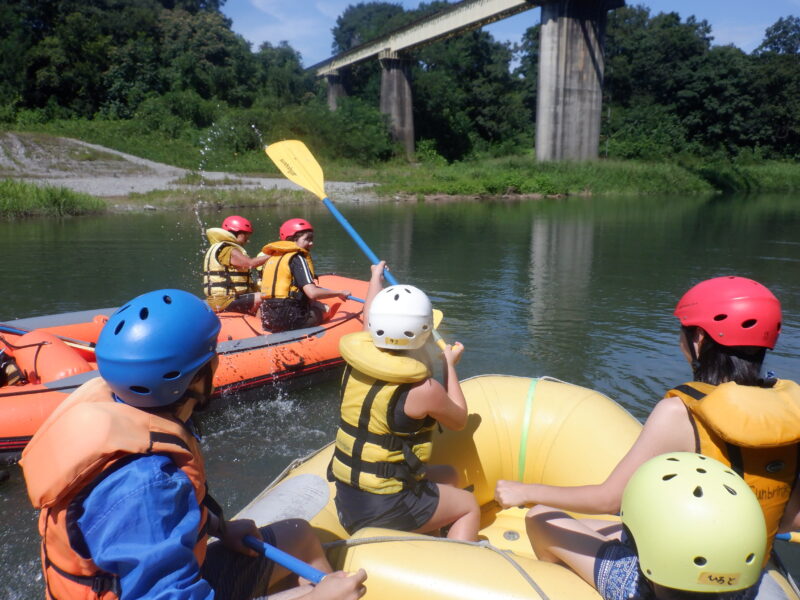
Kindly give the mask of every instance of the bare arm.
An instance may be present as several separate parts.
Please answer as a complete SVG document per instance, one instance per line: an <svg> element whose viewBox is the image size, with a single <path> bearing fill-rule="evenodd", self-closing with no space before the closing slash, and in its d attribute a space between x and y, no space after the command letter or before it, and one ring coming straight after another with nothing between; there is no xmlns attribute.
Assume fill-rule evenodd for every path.
<svg viewBox="0 0 800 600"><path fill-rule="evenodd" d="M495 498L502 507L543 504L565 510L591 514L615 514L619 512L623 490L634 471L647 460L662 453L676 451L695 452L694 432L685 407L680 399L672 397L661 400L652 411L635 443L602 484L567 487L538 484L527 484L502 480L498 481L495 492Z"/></svg>
<svg viewBox="0 0 800 600"><path fill-rule="evenodd" d="M269 255L264 255L253 258L246 256L240 251L234 248L231 251L230 261L231 265L239 269L248 269L255 268L264 264L269 259Z"/></svg>
<svg viewBox="0 0 800 600"><path fill-rule="evenodd" d="M318 300L337 297L345 301L351 293L347 290L332 290L315 285L317 284L310 283L303 286L303 291L308 298L312 300Z"/></svg>
<svg viewBox="0 0 800 600"><path fill-rule="evenodd" d="M385 261L380 261L379 263L371 266L371 275L367 292L363 314L364 316L364 323L363 330L368 332L368 317L371 304L374 298L383 288L383 272L386 265Z"/></svg>
<svg viewBox="0 0 800 600"><path fill-rule="evenodd" d="M415 419L419 419L429 416L434 418L445 428L458 431L466 426L468 415L467 405L455 369L455 363L463 350L463 345L457 343L452 346L448 345L442 353L444 363L443 367L445 381L443 385L431 378L417 385L409 392L405 406L406 415Z"/></svg>

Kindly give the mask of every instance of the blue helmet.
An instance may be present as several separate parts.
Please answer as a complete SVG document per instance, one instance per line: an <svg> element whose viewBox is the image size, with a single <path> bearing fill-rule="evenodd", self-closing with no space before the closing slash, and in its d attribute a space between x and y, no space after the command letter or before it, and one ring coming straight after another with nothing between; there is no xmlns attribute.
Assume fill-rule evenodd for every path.
<svg viewBox="0 0 800 600"><path fill-rule="evenodd" d="M164 289L143 294L130 301L112 315L102 330L96 346L97 363L100 374L118 398L128 404L141 408L151 408L169 405L180 399L199 370L215 357L217 337L221 326L218 318L205 302L185 291L174 289Z"/></svg>

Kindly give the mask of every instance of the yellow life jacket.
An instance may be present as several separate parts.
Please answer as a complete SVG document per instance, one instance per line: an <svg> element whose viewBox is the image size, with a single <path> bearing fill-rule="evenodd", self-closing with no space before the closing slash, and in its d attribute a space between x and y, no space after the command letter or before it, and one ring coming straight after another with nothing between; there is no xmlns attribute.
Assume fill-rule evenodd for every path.
<svg viewBox="0 0 800 600"><path fill-rule="evenodd" d="M305 259L311 272L312 279L316 279L313 263L310 253L306 250L301 248L293 241L279 241L264 245L262 253L271 256L263 265L261 276L261 291L265 299L299 298L303 296L292 275L289 262L297 254L301 254Z"/></svg>
<svg viewBox="0 0 800 600"><path fill-rule="evenodd" d="M696 451L730 465L749 485L758 499L765 516L770 548L800 469L798 458L800 435L800 386L789 380L779 380L773 388L744 386L729 382L716 386L698 382L689 382L670 390L666 396L678 396L688 408L696 433Z"/></svg>
<svg viewBox="0 0 800 600"><path fill-rule="evenodd" d="M397 400L416 383L426 380L432 375L426 351L397 352L375 348L369 332L358 332L343 336L340 341L340 351L346 363L341 386L341 415L334 454L329 471L331 477L358 489L378 494L390 494L414 487L424 475L424 465L430 458L432 447L431 438L436 421L429 417L415 421L419 428L410 432L399 432L393 426L393 416Z"/></svg>
<svg viewBox="0 0 800 600"><path fill-rule="evenodd" d="M42 537L41 554L47 598L77 600L92 599L113 600L120 596L118 575L100 570L85 550L81 551L73 545L82 538L71 504L94 487L117 462L134 455L165 454L185 473L192 483L201 511L194 553L201 566L206 553L208 508L221 515L221 508L207 495L205 469L198 442L184 424L176 420L152 414L114 400L110 388L100 377L88 381L71 394L43 423L23 452L21 462L29 496L34 507L40 509L39 530Z"/></svg>
<svg viewBox="0 0 800 600"><path fill-rule="evenodd" d="M241 295L254 291L249 269L242 270L230 265L224 265L219 260L219 253L225 246L231 246L247 257L248 255L244 248L236 241L236 237L232 233L220 228L211 228L205 231L211 245L205 254L203 264L203 288L209 305L215 310L222 310L235 299Z"/></svg>

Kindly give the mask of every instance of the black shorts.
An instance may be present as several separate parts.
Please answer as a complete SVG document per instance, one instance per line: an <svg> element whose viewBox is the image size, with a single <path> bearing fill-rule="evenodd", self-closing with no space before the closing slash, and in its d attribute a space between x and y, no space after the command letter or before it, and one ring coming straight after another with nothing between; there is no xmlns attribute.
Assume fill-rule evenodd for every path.
<svg viewBox="0 0 800 600"><path fill-rule="evenodd" d="M262 324L264 329L274 333L313 326L322 322L322 313L305 300L287 298L285 299L265 299L262 303L261 308Z"/></svg>
<svg viewBox="0 0 800 600"><path fill-rule="evenodd" d="M255 301L256 297L255 293L248 293L239 296L223 309L226 311L246 314L254 314L255 310Z"/></svg>
<svg viewBox="0 0 800 600"><path fill-rule="evenodd" d="M419 529L432 518L439 503L439 490L437 484L424 479L415 490L407 490L392 494L376 494L357 489L337 480L335 502L340 522L346 531L351 534L364 527L381 527L411 532Z"/></svg>
<svg viewBox="0 0 800 600"><path fill-rule="evenodd" d="M267 590L274 566L273 562L262 555L251 557L229 549L218 540L208 545L206 557L201 569L201 575L210 585L214 591L215 600L247 600L266 595ZM274 546L276 542L274 534L270 526L260 528L264 542Z"/></svg>

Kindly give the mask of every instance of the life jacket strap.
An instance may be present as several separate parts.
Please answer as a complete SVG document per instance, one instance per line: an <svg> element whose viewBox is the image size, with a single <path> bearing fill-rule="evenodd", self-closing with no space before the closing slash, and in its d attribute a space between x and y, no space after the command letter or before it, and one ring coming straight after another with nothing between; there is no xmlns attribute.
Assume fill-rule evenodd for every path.
<svg viewBox="0 0 800 600"><path fill-rule="evenodd" d="M381 447L391 452L402 451L408 446L413 446L430 441L432 434L432 429L428 429L404 436L399 435L392 433L379 434L367 431L355 426L348 422L341 420L339 426L347 434L355 438Z"/></svg>
<svg viewBox="0 0 800 600"><path fill-rule="evenodd" d="M121 597L121 588L118 576L110 573L102 573L92 576L81 576L72 574L65 571L52 562L48 557L45 557L46 566L53 569L63 577L74 582L91 588L93 592L99 596L111 590L117 597Z"/></svg>

